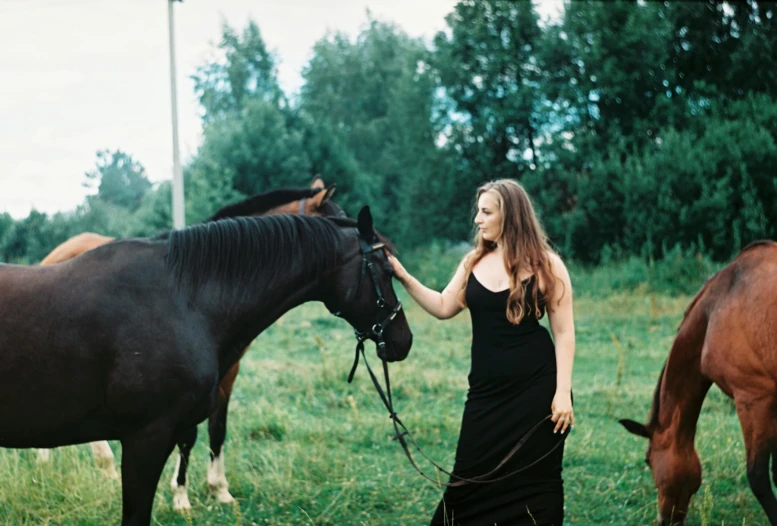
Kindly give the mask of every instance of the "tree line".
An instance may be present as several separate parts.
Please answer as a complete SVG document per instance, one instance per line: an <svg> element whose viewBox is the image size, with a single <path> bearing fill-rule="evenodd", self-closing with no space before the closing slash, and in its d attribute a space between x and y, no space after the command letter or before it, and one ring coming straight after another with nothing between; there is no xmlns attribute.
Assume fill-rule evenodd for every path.
<svg viewBox="0 0 777 526"><path fill-rule="evenodd" d="M368 17L364 28L355 38L335 31L315 43L299 94L284 94L277 77L278 58L269 50L255 21L239 29L224 24L217 61L202 64L192 75L202 112L203 142L185 169L187 224L203 220L223 205L272 188L308 185L315 173L337 186L335 200L352 216L364 202L370 204L381 228L400 248L414 248L436 241L469 240L475 188L489 180L505 177L519 179L531 194L554 245L569 259L590 264L636 256L652 260L677 250L725 261L751 240L777 236L777 3L761 1L724 2L570 1L559 20L542 22L531 2L510 0L461 0L446 18L446 28L428 42L410 37L396 25ZM35 263L66 238L86 230L114 236L146 236L171 227L170 183L151 185L140 161L127 152L103 150L84 180L94 191L76 210L49 215L34 211L19 221L0 214L0 260Z"/></svg>

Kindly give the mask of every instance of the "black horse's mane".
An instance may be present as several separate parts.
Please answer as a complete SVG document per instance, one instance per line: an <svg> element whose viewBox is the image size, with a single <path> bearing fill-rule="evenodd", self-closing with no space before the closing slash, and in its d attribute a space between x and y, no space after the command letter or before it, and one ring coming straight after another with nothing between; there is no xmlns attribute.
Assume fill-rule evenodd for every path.
<svg viewBox="0 0 777 526"><path fill-rule="evenodd" d="M260 291L270 287L275 280L290 272L301 273L301 279L312 280L337 266L339 254L338 248L346 235L340 226L356 226L355 221L348 219L334 219L293 215L279 215L260 217L239 217L195 225L182 230L172 231L167 235L168 251L166 257L166 266L175 277L178 284L190 288L191 293L196 294L203 284L214 279L245 290Z"/></svg>

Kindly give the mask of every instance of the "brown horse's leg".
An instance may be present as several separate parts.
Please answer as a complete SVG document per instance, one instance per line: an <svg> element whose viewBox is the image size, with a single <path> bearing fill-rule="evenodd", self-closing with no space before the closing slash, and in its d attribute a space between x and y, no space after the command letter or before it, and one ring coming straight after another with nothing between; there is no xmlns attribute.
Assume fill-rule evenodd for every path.
<svg viewBox="0 0 777 526"><path fill-rule="evenodd" d="M208 474L208 485L211 492L220 503L230 503L234 500L228 489L228 482L225 475L223 445L225 440L227 420L228 406L234 384L239 371L239 360L234 365L221 380L216 406L209 418L209 434L211 454L211 459Z"/></svg>
<svg viewBox="0 0 777 526"><path fill-rule="evenodd" d="M775 431L774 412L777 407L774 399L768 398L753 399L745 396L742 400L737 400L735 395L737 411L743 431L747 457L747 477L752 491L761 505L772 525L777 525L777 500L772 490L769 473L769 460L777 445L777 437Z"/></svg>
<svg viewBox="0 0 777 526"><path fill-rule="evenodd" d="M155 492L166 461L175 446L175 439L169 431L160 429L158 425L154 431L147 434L137 434L130 438L122 439L122 478L123 512L122 526L149 526L151 522L151 517Z"/></svg>
<svg viewBox="0 0 777 526"><path fill-rule="evenodd" d="M107 475L115 480L119 480L119 475L115 468L114 459L114 455L107 441L98 441L96 442L91 442L90 445L93 452L96 465Z"/></svg>
<svg viewBox="0 0 777 526"><path fill-rule="evenodd" d="M197 436L197 427L195 426L178 438L178 444L179 454L177 464L171 481L171 485L173 492L173 508L177 511L181 511L191 509L191 505L187 493L187 474L191 450L196 442Z"/></svg>

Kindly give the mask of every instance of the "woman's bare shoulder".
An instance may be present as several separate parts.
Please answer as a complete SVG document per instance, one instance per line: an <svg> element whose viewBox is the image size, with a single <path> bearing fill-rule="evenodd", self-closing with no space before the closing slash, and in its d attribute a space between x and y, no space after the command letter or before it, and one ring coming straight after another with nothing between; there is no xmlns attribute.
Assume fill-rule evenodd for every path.
<svg viewBox="0 0 777 526"><path fill-rule="evenodd" d="M565 264L559 254L552 250L546 251L546 256L550 262L551 268L565 268Z"/></svg>

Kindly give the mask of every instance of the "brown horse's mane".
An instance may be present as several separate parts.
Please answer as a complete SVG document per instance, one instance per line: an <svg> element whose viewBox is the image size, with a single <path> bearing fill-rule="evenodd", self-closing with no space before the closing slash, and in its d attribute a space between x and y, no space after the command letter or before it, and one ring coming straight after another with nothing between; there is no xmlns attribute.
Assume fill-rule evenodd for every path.
<svg viewBox="0 0 777 526"><path fill-rule="evenodd" d="M295 201L311 197L324 190L320 188L294 188L290 189L277 189L254 195L236 203L225 206L216 212L204 222L210 222L222 219L246 216L261 215L274 208Z"/></svg>
<svg viewBox="0 0 777 526"><path fill-rule="evenodd" d="M655 389L650 411L648 418L648 422L647 426L649 429L653 429L657 426L659 410L660 400L660 389L662 381L666 367L666 360L662 367L657 384Z"/></svg>

